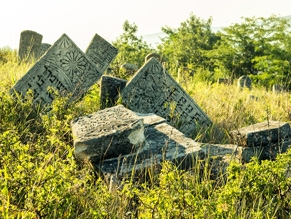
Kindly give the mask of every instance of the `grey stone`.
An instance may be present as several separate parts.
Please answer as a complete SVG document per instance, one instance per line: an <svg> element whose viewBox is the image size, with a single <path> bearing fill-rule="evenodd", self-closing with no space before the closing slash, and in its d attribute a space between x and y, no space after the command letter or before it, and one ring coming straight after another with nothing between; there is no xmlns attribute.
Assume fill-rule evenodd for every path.
<svg viewBox="0 0 291 219"><path fill-rule="evenodd" d="M134 64L130 63L125 63L121 65L121 69L122 68L126 70L134 71L138 70L138 66Z"/></svg>
<svg viewBox="0 0 291 219"><path fill-rule="evenodd" d="M246 75L241 76L238 80L238 85L239 89L248 88L250 91L252 88L252 82L250 77Z"/></svg>
<svg viewBox="0 0 291 219"><path fill-rule="evenodd" d="M145 58L145 62L146 62L152 58L152 57L156 58L160 63L161 61L161 56L158 54L154 52L153 53L149 53Z"/></svg>
<svg viewBox="0 0 291 219"><path fill-rule="evenodd" d="M96 65L99 72L105 72L107 68L116 56L118 52L118 50L108 42L100 36L97 34L95 34L88 47L85 53L92 61Z"/></svg>
<svg viewBox="0 0 291 219"><path fill-rule="evenodd" d="M26 31L22 31L20 36L20 40L18 52L18 56L20 61L32 59L31 58L37 59L39 57L40 49L41 44L43 36L40 34L34 31L28 30L24 30Z"/></svg>
<svg viewBox="0 0 291 219"><path fill-rule="evenodd" d="M83 97L86 91L101 77L103 72L99 71L96 66L77 46L66 34L63 34L50 48L42 57L14 86L11 91L16 91L24 95L30 88L34 94L34 103L40 102L42 104L49 104L53 101L54 97L53 93L47 90L50 86L57 90L60 96L70 96L69 100L77 100Z"/></svg>
<svg viewBox="0 0 291 219"><path fill-rule="evenodd" d="M275 94L280 93L284 91L284 86L283 86L279 84L274 84L272 87L272 89L273 93L277 93Z"/></svg>
<svg viewBox="0 0 291 219"><path fill-rule="evenodd" d="M229 83L229 79L227 78L219 78L217 82L219 84L223 84L228 85Z"/></svg>
<svg viewBox="0 0 291 219"><path fill-rule="evenodd" d="M112 158L131 153L135 147L139 147L144 141L145 138L144 133L144 126L143 119L138 116L133 112L120 105L114 107L108 108L92 114L75 119L71 123L74 140L75 153L77 158L81 160L89 160L92 162L99 162L107 158Z"/></svg>
<svg viewBox="0 0 291 219"><path fill-rule="evenodd" d="M113 174L116 176L121 178L130 175L140 176L147 172L147 170L153 171L153 173L157 173L160 169L161 163L167 160L177 164L182 169L186 169L190 167L195 163L194 161L198 159L203 159L205 156L205 150L200 147L201 144L187 137L182 133L162 120L157 118L155 119L151 119L152 122L144 121L145 125L145 135L146 139L144 144L136 152L116 158L108 159L97 163L93 163L93 166L105 175L109 175Z"/></svg>
<svg viewBox="0 0 291 219"><path fill-rule="evenodd" d="M267 146L271 144L272 143L278 143L282 142L285 138L287 138L291 136L290 127L289 123L285 122L275 121L268 121L260 123L259 123L238 129L239 130L234 130L230 132L230 136L232 137L232 141L236 144L246 147L263 146Z"/></svg>
<svg viewBox="0 0 291 219"><path fill-rule="evenodd" d="M41 56L47 52L47 51L51 46L51 44L43 43L41 43L39 56L41 57Z"/></svg>
<svg viewBox="0 0 291 219"><path fill-rule="evenodd" d="M203 126L210 126L212 122L199 106L194 101L174 79L170 76L157 59L152 58L140 68L131 80L127 84L121 93L122 99L122 103L135 112L144 113L154 113L167 119L173 126L177 128L189 137L191 136L198 125Z"/></svg>
<svg viewBox="0 0 291 219"><path fill-rule="evenodd" d="M101 78L100 100L101 104L101 109L103 109L107 107L111 107L115 105L119 95L125 86L127 82L128 81L119 78L108 76L103 75Z"/></svg>

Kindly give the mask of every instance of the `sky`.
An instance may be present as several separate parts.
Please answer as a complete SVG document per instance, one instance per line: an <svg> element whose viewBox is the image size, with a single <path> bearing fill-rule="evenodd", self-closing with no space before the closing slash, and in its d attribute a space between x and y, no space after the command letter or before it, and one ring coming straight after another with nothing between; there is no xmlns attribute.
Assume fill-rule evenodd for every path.
<svg viewBox="0 0 291 219"><path fill-rule="evenodd" d="M96 32L109 42L115 41L123 32L122 26L127 19L131 24L135 23L138 27L138 31L137 35L140 36L161 32L161 28L167 26L171 28L177 28L183 22L190 18L191 13L202 19L206 20L212 17L214 27L224 27L236 23L240 23L242 17L268 17L272 15L283 16L291 15L291 0L184 0L81 0L1 0L0 7L1 7L0 18L1 23L0 32L0 48L9 47L13 49L17 49L19 45L20 33L25 30L30 30L35 31L43 35L42 42L52 44L65 32L84 52Z"/></svg>

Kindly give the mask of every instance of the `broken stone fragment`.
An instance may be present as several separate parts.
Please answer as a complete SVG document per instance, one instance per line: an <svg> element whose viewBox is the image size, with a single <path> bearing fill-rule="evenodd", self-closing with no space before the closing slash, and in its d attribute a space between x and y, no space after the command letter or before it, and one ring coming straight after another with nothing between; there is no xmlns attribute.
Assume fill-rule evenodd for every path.
<svg viewBox="0 0 291 219"><path fill-rule="evenodd" d="M144 118L145 134L145 141L143 145L138 148L136 152L126 155L110 159L107 159L101 162L93 163L93 166L101 172L105 176L111 176L113 173L117 178L122 178L129 175L139 176L140 177L146 173L149 170L157 173L160 169L162 162L167 160L179 165L180 168L185 169L191 167L196 159L202 159L205 157L205 153L204 149L200 147L201 144L187 137L182 133L173 127L166 123L164 119L160 120L158 116L151 114L150 116L139 114Z"/></svg>
<svg viewBox="0 0 291 219"><path fill-rule="evenodd" d="M277 121L268 121L260 123L259 123L231 131L230 134L232 138L233 143L237 144L241 146L249 147L262 146L266 146L272 143L279 143L283 141L285 139L290 137L291 136L290 127L289 123Z"/></svg>
<svg viewBox="0 0 291 219"><path fill-rule="evenodd" d="M82 160L87 159L93 162L98 162L108 158L119 157L117 156L128 154L134 151L135 146L138 146L144 142L144 128L143 119L138 116L133 112L120 105L119 105L86 116L80 117L72 121L71 123L74 140L75 154L77 158Z"/></svg>

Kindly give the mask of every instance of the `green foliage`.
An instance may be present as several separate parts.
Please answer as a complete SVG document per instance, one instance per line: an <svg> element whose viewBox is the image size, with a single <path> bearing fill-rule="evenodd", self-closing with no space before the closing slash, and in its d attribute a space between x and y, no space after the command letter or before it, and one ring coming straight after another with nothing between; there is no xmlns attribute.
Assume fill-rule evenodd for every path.
<svg viewBox="0 0 291 219"><path fill-rule="evenodd" d="M162 39L162 44L158 47L160 52L163 56L164 60L169 63L169 68L172 72L179 67L189 67L190 64L194 69L198 68L202 68L211 69L212 64L212 60L208 58L207 53L208 51L212 50L215 43L218 39L216 35L212 32L211 28L212 20L211 18L205 21L191 14L190 18L184 22L183 21L178 29L173 29L169 27L163 27L162 30L167 36Z"/></svg>
<svg viewBox="0 0 291 219"><path fill-rule="evenodd" d="M215 64L218 68L224 67L228 75L234 78L247 74L252 74L265 73L269 75L273 75L275 81L283 82L289 77L290 65L289 61L291 53L290 52L290 24L286 19L273 16L267 18L259 17L261 18L244 18L243 22L239 24L235 24L225 28L220 32L218 34L220 38L216 45L214 50L209 55L217 60ZM262 77L257 76L260 78L262 85L269 86L269 81L262 80Z"/></svg>
<svg viewBox="0 0 291 219"><path fill-rule="evenodd" d="M242 164L232 161L225 172L217 165L220 158L207 158L203 160L192 159L189 171L179 170L179 166L164 160L159 174L147 170L147 180L132 181L123 181L118 188L110 188L89 163L77 161L74 156L73 139L69 122L74 118L100 110L99 88L97 84L92 87L81 101L67 104L67 99L57 95L49 111L45 108L32 104L32 93L28 93L24 99L16 94L12 96L9 91L15 82L30 68L33 63L18 63L16 51L5 48L0 51L0 210L1 218L288 218L291 212L290 175L291 151L279 156L273 161L258 161L255 157L250 164ZM213 143L228 143L228 133L232 130L266 120L291 121L291 95L287 93L275 94L255 85L252 91L247 90L239 91L235 85L222 85L214 83L218 78L233 75L239 76L245 69L262 72L251 77L256 84L267 86L288 80L290 43L289 36L284 22L277 18L261 19L246 19L246 24L231 26L226 35L221 34L217 36L210 31L211 20L203 21L191 14L190 19L183 23L178 30L165 29L169 35L164 39L163 54L174 76L215 124L207 130L199 129L193 138L199 141ZM143 63L145 55L152 51L140 38L136 37L137 26L125 22L124 29L125 33L115 42L121 53L114 63L118 67L125 62L129 62L139 66ZM249 99L250 95L257 96L256 100ZM244 59L251 56L251 63ZM173 110L176 103L170 103ZM257 34L254 39L251 34ZM177 59L180 65L176 66Z"/></svg>
<svg viewBox="0 0 291 219"><path fill-rule="evenodd" d="M123 25L123 33L112 43L118 50L118 54L116 58L111 65L113 69L113 74L118 77L123 78L127 78L133 74L129 75L124 69L120 68L123 64L128 63L136 65L138 68L142 66L144 62L146 55L154 51L142 38L137 36L138 27L135 23L131 24L126 20Z"/></svg>

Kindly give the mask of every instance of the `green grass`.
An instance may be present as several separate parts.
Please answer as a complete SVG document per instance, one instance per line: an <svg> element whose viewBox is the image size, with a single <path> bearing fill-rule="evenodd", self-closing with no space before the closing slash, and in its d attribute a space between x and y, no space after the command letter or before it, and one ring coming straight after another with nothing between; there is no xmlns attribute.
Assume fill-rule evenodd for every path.
<svg viewBox="0 0 291 219"><path fill-rule="evenodd" d="M99 97L99 89L97 85L93 86L83 100L64 108L65 98L57 98L50 113L45 113L40 109L32 107L31 99L24 102L19 98L9 96L9 90L18 79L31 67L33 63L26 63L18 64L16 52L5 48L0 51L0 55L5 61L0 62L0 218L185 218L289 218L291 211L291 198L290 194L291 184L290 172L291 152L281 155L274 161L259 161L255 159L250 163L243 165L232 161L225 174L220 174L215 180L211 176L212 163L209 158L205 161L195 160L190 171L179 170L176 166L167 161L162 164L160 174L156 174L149 169L147 173L148 180L142 183L130 180L130 176L123 182L121 187L109 189L108 185L99 176L88 163L79 163L74 159L73 141L69 122L74 118L100 110ZM248 125L266 120L273 120L290 121L291 112L290 93L274 94L254 85L252 91L245 90L240 93L235 85L226 86L196 81L194 77L181 84L212 120L214 124L208 131L197 131L196 140L215 143L227 143L229 131ZM248 99L250 95L257 96L257 100Z"/></svg>

